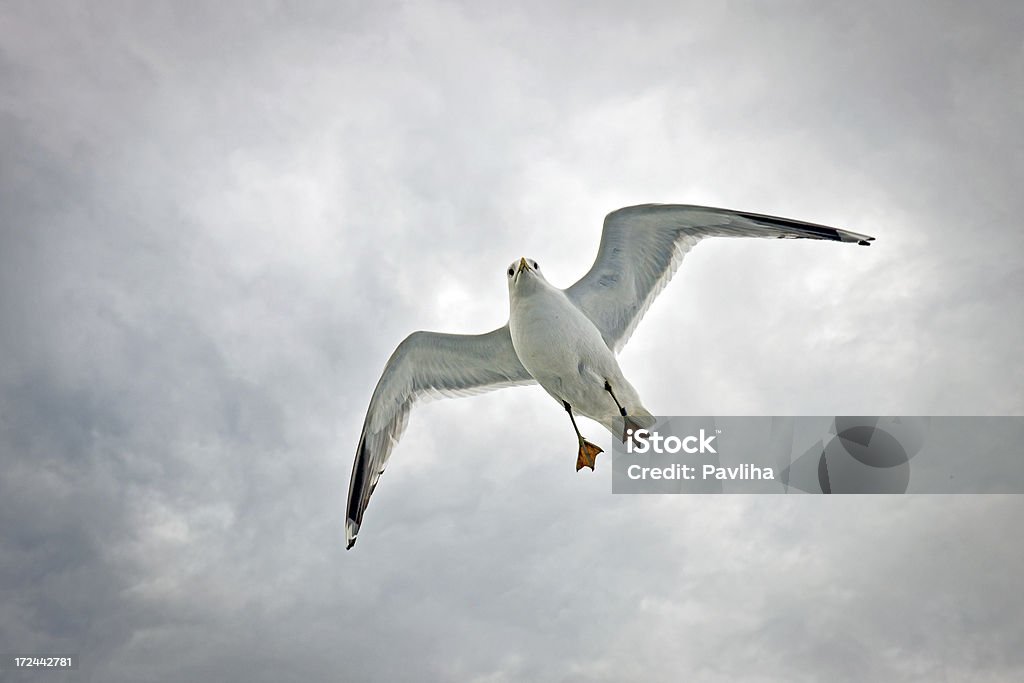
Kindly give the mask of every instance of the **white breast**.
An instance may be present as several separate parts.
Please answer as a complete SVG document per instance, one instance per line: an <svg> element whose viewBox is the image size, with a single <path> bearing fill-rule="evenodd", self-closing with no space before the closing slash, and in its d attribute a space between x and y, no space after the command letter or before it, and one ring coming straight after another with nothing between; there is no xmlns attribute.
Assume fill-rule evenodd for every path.
<svg viewBox="0 0 1024 683"><path fill-rule="evenodd" d="M558 289L545 287L536 289L527 295L513 298L510 313L510 330L514 348L522 363L538 382L551 393L563 395L562 386L565 382L577 382L584 365L599 371L606 366L616 366L613 354L605 344L596 326Z"/></svg>

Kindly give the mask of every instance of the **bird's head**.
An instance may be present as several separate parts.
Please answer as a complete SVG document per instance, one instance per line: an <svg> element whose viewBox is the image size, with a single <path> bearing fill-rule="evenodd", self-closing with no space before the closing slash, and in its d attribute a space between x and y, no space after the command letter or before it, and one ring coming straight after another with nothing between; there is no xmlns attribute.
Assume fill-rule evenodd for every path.
<svg viewBox="0 0 1024 683"><path fill-rule="evenodd" d="M506 269L506 276L508 283L510 297L517 294L525 294L541 284L546 284L546 280L540 270L540 266L536 260L523 257L511 263Z"/></svg>

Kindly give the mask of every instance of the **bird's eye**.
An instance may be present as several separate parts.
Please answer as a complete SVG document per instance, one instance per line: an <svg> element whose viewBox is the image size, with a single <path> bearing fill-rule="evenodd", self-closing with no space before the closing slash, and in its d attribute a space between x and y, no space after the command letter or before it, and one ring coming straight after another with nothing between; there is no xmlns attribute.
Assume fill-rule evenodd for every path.
<svg viewBox="0 0 1024 683"><path fill-rule="evenodd" d="M539 269L539 263L535 261L534 261L533 265L535 269Z"/></svg>
<svg viewBox="0 0 1024 683"><path fill-rule="evenodd" d="M510 267L507 272L510 277L514 275L514 269Z"/></svg>

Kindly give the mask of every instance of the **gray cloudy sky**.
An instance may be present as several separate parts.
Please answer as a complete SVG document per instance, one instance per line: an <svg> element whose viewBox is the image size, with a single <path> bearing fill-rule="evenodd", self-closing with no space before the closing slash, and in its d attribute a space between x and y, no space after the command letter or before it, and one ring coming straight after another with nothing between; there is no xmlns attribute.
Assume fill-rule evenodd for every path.
<svg viewBox="0 0 1024 683"><path fill-rule="evenodd" d="M343 505L358 432L372 388L394 346L412 330L486 331L507 318L504 266L522 254L541 260L551 280L567 286L591 264L605 212L648 201L702 203L798 217L878 236L872 249L824 243L725 240L699 245L641 325L620 361L649 408L658 414L1023 414L1024 265L1024 5L1015 2L739 3L459 3L4 2L0 16L0 651L80 652L79 673L9 680L154 681L388 680L1005 681L1024 679L1023 497L612 497L608 462L595 474L574 472L575 442L564 412L536 387L420 407L376 492L355 550L344 552ZM589 421L587 435L610 439Z"/></svg>

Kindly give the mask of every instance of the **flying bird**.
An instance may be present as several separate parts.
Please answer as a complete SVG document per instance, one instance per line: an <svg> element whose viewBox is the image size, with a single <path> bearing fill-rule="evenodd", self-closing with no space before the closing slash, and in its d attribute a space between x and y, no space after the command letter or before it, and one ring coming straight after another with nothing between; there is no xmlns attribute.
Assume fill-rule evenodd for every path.
<svg viewBox="0 0 1024 683"><path fill-rule="evenodd" d="M563 290L548 283L538 261L523 256L505 269L510 305L509 323L482 335L461 335L417 330L401 342L388 361L371 398L353 464L347 505L346 536L348 548L353 547L369 500L393 450L405 428L412 404L424 396L463 396L510 386L538 383L567 413L578 439L576 469L594 468L596 456L603 450L582 436L574 415L588 416L623 440L628 429L651 425L654 419L620 369L616 358L654 299L668 283L686 253L705 237L807 238L870 245L873 237L835 228L773 216L697 206L648 204L617 209L605 218L600 247L592 268L578 282Z"/></svg>

